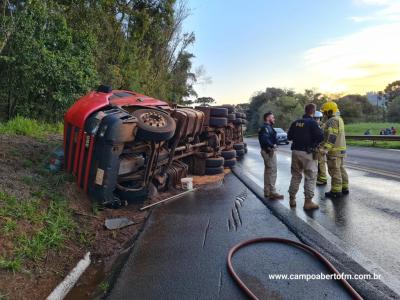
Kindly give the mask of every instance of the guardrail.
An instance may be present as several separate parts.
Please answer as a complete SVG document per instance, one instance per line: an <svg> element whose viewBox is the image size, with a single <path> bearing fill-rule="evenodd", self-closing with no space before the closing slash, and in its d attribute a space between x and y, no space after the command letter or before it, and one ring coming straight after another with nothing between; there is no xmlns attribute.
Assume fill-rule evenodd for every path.
<svg viewBox="0 0 400 300"><path fill-rule="evenodd" d="M378 141L400 141L400 136L396 135L346 135L346 139L351 140L360 140L371 141L375 142Z"/></svg>

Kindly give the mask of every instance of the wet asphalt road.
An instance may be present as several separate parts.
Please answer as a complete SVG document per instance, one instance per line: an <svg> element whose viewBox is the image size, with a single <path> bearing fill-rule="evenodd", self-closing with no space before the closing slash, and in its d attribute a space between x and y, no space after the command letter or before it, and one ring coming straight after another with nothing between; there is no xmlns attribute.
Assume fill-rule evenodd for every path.
<svg viewBox="0 0 400 300"><path fill-rule="evenodd" d="M112 299L246 299L229 276L226 267L226 256L230 247L241 241L255 237L268 236L282 237L297 240L295 236L277 219L271 213L262 202L255 197L233 174L228 174L221 186L197 191L153 210L146 226L108 297ZM238 273L254 292L262 299L348 299L349 297L337 281L329 280L318 281L268 280L268 273L293 274L313 274L326 273L326 268L308 254L299 249L277 244L259 244L239 251L234 258L234 265Z"/></svg>
<svg viewBox="0 0 400 300"><path fill-rule="evenodd" d="M385 171L390 172L396 174L400 176L400 149L382 149L367 147L358 147L352 146L348 148L348 152L347 162L353 166L358 166L362 168L371 168L375 170Z"/></svg>
<svg viewBox="0 0 400 300"><path fill-rule="evenodd" d="M302 206L304 199L302 188L297 195L298 207L291 211L311 225L317 223L342 241L346 249L350 252L354 251L357 256L361 254L363 262L370 265L370 269L374 269L378 273L382 273L391 280L396 281L400 279L400 257L399 253L400 245L400 177L380 175L374 172L364 171L348 168L351 194L341 199L332 200L324 197L324 192L329 190L329 185L325 187L317 187L315 201L320 204L320 209L311 213L304 212ZM393 172L399 172L399 152L395 151L380 150L380 161L385 160L385 164L373 159L379 153L378 149L365 149L351 148L349 161L356 162L365 169L370 168ZM260 186L263 186L263 164L257 139L251 138L246 141L248 145L248 153L240 163L240 166L249 177ZM291 154L289 146L280 146L278 153L278 178L277 182L278 190L286 196L282 203L289 209L287 192L290 181L290 170Z"/></svg>

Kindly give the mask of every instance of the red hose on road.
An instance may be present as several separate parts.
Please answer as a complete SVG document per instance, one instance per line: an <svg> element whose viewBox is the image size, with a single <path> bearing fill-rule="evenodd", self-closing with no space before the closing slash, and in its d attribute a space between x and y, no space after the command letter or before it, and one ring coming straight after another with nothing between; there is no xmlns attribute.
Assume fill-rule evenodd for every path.
<svg viewBox="0 0 400 300"><path fill-rule="evenodd" d="M269 237L264 237L262 238L257 238L245 241L242 242L232 247L229 251L227 259L228 269L230 274L234 279L241 289L252 299L258 300L258 298L245 284L236 273L233 268L232 262L232 258L235 252L242 248L251 244L270 242L278 243L287 244L294 246L312 254L320 261L325 264L330 271L335 274L341 275L338 271L327 259L314 249L302 243L286 239L281 238ZM363 299L351 285L343 278L339 277L341 282L345 288L350 294L354 299L361 300Z"/></svg>

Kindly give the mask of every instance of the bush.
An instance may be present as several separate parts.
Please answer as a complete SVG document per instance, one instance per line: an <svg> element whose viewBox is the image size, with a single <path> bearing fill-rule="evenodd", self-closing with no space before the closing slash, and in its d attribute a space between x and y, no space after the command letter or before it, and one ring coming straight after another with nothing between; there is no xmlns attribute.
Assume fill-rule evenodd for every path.
<svg viewBox="0 0 400 300"><path fill-rule="evenodd" d="M63 133L63 124L60 122L51 124L49 123L45 123L35 120L18 116L13 119L5 123L0 123L0 134L21 135L39 138L52 133Z"/></svg>

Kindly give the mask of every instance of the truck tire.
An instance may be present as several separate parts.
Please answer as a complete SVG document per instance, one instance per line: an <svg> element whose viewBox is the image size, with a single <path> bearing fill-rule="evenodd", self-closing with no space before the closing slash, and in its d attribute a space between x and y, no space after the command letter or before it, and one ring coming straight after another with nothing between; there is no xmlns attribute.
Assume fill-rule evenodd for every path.
<svg viewBox="0 0 400 300"><path fill-rule="evenodd" d="M245 147L244 143L236 143L238 144L234 144L233 147L235 150L243 150Z"/></svg>
<svg viewBox="0 0 400 300"><path fill-rule="evenodd" d="M235 112L236 118L246 118L246 114L240 112L236 112L236 114Z"/></svg>
<svg viewBox="0 0 400 300"><path fill-rule="evenodd" d="M175 120L166 113L153 109L139 109L133 112L133 114L138 120L137 138L143 140L149 140L157 142L168 140L174 135L176 128L176 124Z"/></svg>
<svg viewBox="0 0 400 300"><path fill-rule="evenodd" d="M211 107L210 110L210 116L213 117L223 117L227 118L228 116L228 108L218 107Z"/></svg>
<svg viewBox="0 0 400 300"><path fill-rule="evenodd" d="M236 155L237 157L241 157L245 154L245 150L243 149L239 150L236 150Z"/></svg>
<svg viewBox="0 0 400 300"><path fill-rule="evenodd" d="M217 157L215 158L210 158L206 159L206 168L213 167L219 167L223 165L224 163L224 157Z"/></svg>
<svg viewBox="0 0 400 300"><path fill-rule="evenodd" d="M224 165L225 168L229 168L234 166L235 165L237 160L235 159L237 158L233 158L231 159L225 160Z"/></svg>
<svg viewBox="0 0 400 300"><path fill-rule="evenodd" d="M228 124L228 119L225 117L210 117L209 125L212 127L226 127Z"/></svg>
<svg viewBox="0 0 400 300"><path fill-rule="evenodd" d="M235 121L236 119L236 115L233 113L229 114L228 115L228 121L231 122Z"/></svg>
<svg viewBox="0 0 400 300"><path fill-rule="evenodd" d="M232 122L236 125L239 125L244 124L245 120L241 118L236 116L236 119Z"/></svg>
<svg viewBox="0 0 400 300"><path fill-rule="evenodd" d="M221 106L228 109L228 113L230 114L234 114L235 113L235 109L234 105L232 105L226 104L228 105L223 105Z"/></svg>
<svg viewBox="0 0 400 300"><path fill-rule="evenodd" d="M222 166L218 167L210 167L206 168L206 175L211 175L222 174L224 171L224 167Z"/></svg>
<svg viewBox="0 0 400 300"><path fill-rule="evenodd" d="M227 160L231 159L236 158L236 150L223 150L225 151L221 151L221 156L224 157L225 160Z"/></svg>

